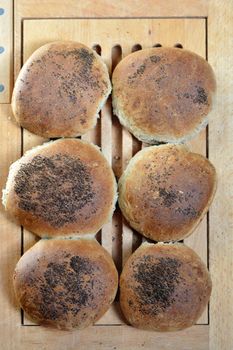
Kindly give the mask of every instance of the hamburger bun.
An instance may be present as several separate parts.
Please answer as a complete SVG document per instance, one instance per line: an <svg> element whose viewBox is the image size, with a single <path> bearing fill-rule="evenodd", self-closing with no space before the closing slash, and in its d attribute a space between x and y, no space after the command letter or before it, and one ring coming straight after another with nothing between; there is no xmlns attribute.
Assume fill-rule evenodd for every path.
<svg viewBox="0 0 233 350"><path fill-rule="evenodd" d="M117 66L113 73L112 79L113 87L113 102L114 112L118 117L122 125L126 127L135 137L144 142L152 144L158 142L167 142L174 143L188 140L201 130L208 122L207 117L212 110L213 102L216 86L214 73L207 61L195 53L177 48L151 48L132 53L123 59Z"/></svg>
<svg viewBox="0 0 233 350"><path fill-rule="evenodd" d="M112 259L105 249L100 246L95 240L80 239L76 240L57 239L49 240L42 239L24 254L19 261L15 269L13 280L14 288L16 297L20 305L32 320L42 325L64 330L81 329L93 324L106 312L113 301L115 297L118 285L118 275Z"/></svg>
<svg viewBox="0 0 233 350"><path fill-rule="evenodd" d="M207 305L211 291L211 281L209 273L205 265L194 251L181 243L173 244L153 244L143 243L127 261L120 278L120 302L121 308L128 322L135 327L149 330L160 331L177 331L192 326L199 318Z"/></svg>
<svg viewBox="0 0 233 350"><path fill-rule="evenodd" d="M168 145L153 146L145 148L136 154L130 161L125 171L119 181L119 206L124 216L132 227L143 235L155 241L163 241L180 240L190 235L200 222L206 213L213 199L216 188L216 174L214 166L202 155L191 152L183 145L178 145L166 144Z"/></svg>
<svg viewBox="0 0 233 350"><path fill-rule="evenodd" d="M47 44L41 47L34 52L26 62L22 68L16 81L12 98L12 107L15 118L20 125L33 133L47 138L66 137L72 137L82 135L95 126L99 112L111 91L111 85L107 68L101 58L96 52L82 44L70 41L60 41Z"/></svg>
<svg viewBox="0 0 233 350"><path fill-rule="evenodd" d="M42 237L73 236L88 234L95 234L112 217L117 196L115 176L107 161L96 145L77 139L61 139L41 145L25 153L23 157L11 165L6 187L3 193L3 203L7 211L24 227Z"/></svg>

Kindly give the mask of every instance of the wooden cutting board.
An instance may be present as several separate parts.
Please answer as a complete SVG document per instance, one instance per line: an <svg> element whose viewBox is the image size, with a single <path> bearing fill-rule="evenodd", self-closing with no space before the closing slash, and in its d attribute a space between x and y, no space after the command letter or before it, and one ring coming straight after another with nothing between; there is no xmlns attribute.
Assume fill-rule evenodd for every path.
<svg viewBox="0 0 233 350"><path fill-rule="evenodd" d="M12 223L1 208L0 216L2 231L2 237L0 249L1 273L0 305L2 312L0 324L1 349L128 349L194 349L209 349L229 350L233 349L233 320L230 305L232 298L233 283L232 268L232 235L230 223L231 204L230 199L230 171L233 167L229 163L233 124L229 117L232 100L230 96L230 77L232 50L229 52L232 28L230 1L211 1L208 7L206 1L165 1L148 1L142 6L139 1L118 1L118 6L109 1L87 1L80 4L75 1L49 1L23 0L15 2L0 0L0 26L3 30L0 34L0 45L5 50L0 49L0 84L1 186L4 186L10 164L18 158L28 149L46 141L17 126L13 120L10 103L13 82L21 66L34 50L46 43L57 40L76 40L94 48L103 58L108 66L110 75L118 62L132 51L154 46L175 46L191 50L208 59L213 66L217 75L218 89L217 103L214 117L210 122L209 127L188 144L191 149L208 157L216 166L219 177L218 192L210 211L193 235L185 240L186 244L193 248L202 258L210 269L213 281L213 291L210 305L194 327L181 332L169 333L153 333L134 329L125 324L117 301L96 325L86 330L66 333L59 331L45 329L32 323L16 305L12 289L11 278L14 267L21 254L36 242L37 238L32 234ZM117 119L112 113L110 98L100 113L100 118L95 129L82 137L100 146L118 178L133 155L142 148L148 146L138 141L120 125ZM106 225L96 237L112 255L119 272L129 256L142 242L141 236L131 229L122 218L118 208L111 222Z"/></svg>

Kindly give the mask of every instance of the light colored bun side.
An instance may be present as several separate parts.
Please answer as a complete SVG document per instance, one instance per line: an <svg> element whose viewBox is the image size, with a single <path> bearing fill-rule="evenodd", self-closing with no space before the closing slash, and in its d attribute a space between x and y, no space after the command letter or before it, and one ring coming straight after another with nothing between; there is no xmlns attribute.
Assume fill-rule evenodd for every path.
<svg viewBox="0 0 233 350"><path fill-rule="evenodd" d="M111 219L117 198L117 186L114 174L107 161L97 146L82 140L74 139L60 139L36 147L29 151L20 159L11 165L5 190L3 190L3 203L7 212L21 225L42 237L77 237L87 234L96 234L103 225Z"/></svg>
<svg viewBox="0 0 233 350"><path fill-rule="evenodd" d="M208 124L208 119L212 118L214 106L216 87L216 83L214 73L210 65L200 56L192 52L175 48L153 48L138 51L127 56L118 64L113 73L112 79L113 87L113 106L114 114L117 115L122 125L128 129L132 134L140 140L147 143L154 144L157 142L167 142L171 143L184 142L188 141L201 131Z"/></svg>
<svg viewBox="0 0 233 350"><path fill-rule="evenodd" d="M34 152L36 153L44 148L46 148L48 145L53 143L55 141L49 141L42 144L43 145L38 145L29 150L24 153L24 157L22 157L10 165L9 171L7 179L5 188L2 191L2 203L6 210L7 210L7 200L10 190L13 185L13 181L14 177L22 164L24 164L23 159L24 161L26 155L30 155L32 151L36 151Z"/></svg>
<svg viewBox="0 0 233 350"><path fill-rule="evenodd" d="M201 155L191 152L183 145L166 144L164 145L147 147L140 151L131 159L118 184L119 188L119 206L125 218L133 228L143 235L155 241L178 241L190 235L196 228L208 210L215 194L217 181L215 168L206 158Z"/></svg>
<svg viewBox="0 0 233 350"><path fill-rule="evenodd" d="M113 109L113 113L118 117L121 124L123 126L130 132L139 140L146 143L153 145L160 142L171 143L185 143L189 141L199 134L208 124L210 120L214 117L215 111L215 100L216 102L215 94L213 97L211 109L206 117L197 125L193 131L186 135L182 137L176 138L178 137L173 137L169 135L165 135L161 136L157 135L155 136L148 133L144 133L141 129L129 122L129 120L126 114L124 114L123 110L118 107L117 98L114 98L114 91L112 95L113 97L112 101Z"/></svg>
<svg viewBox="0 0 233 350"><path fill-rule="evenodd" d="M24 254L19 261L16 266L13 279L15 294L19 304L22 308L33 321L47 327L57 328L63 330L69 330L82 329L94 324L109 308L115 297L118 285L118 274L112 259L108 252L94 240L84 240L80 239L76 240L46 240L42 239Z"/></svg>
<svg viewBox="0 0 233 350"><path fill-rule="evenodd" d="M205 265L197 254L190 248L180 243L172 244L147 244L142 245L130 256L123 269L120 279L120 305L124 315L128 322L133 326L141 329L157 331L178 331L194 325L200 317L206 307L210 297L212 285L210 275Z"/></svg>
<svg viewBox="0 0 233 350"><path fill-rule="evenodd" d="M16 121L23 127L36 134L46 138L65 137L73 137L82 135L95 126L97 121L99 111L102 108L111 92L111 84L107 67L99 55L93 50L80 43L69 41L57 41L45 45L36 50L27 60L21 70L15 84L12 97L12 108Z"/></svg>

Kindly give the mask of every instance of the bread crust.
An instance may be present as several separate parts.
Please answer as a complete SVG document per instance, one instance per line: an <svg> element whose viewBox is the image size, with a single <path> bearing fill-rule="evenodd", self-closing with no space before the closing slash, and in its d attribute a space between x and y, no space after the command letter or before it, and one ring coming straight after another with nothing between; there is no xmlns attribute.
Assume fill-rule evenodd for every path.
<svg viewBox="0 0 233 350"><path fill-rule="evenodd" d="M205 265L196 253L190 248L180 243L172 244L151 244L145 243L139 247L127 261L120 278L120 302L121 308L128 322L135 327L149 330L160 331L177 331L191 326L196 323L207 305L211 292L212 285L209 273Z"/></svg>
<svg viewBox="0 0 233 350"><path fill-rule="evenodd" d="M192 52L177 48L151 48L135 52L127 56L118 64L113 73L112 79L113 87L113 104L114 112L118 117L122 125L126 127L132 134L140 140L147 143L153 144L157 142L168 142L173 143L186 141L196 135L201 129L207 125L208 121L207 117L211 117L215 97L216 85L214 73L208 62L198 55Z"/></svg>
<svg viewBox="0 0 233 350"><path fill-rule="evenodd" d="M111 91L111 84L107 67L99 55L93 50L80 43L69 41L57 41L45 45L36 50L29 58L22 68L16 81L12 97L12 107L15 118L20 125L33 133L48 138L81 136L96 125L98 114Z"/></svg>
<svg viewBox="0 0 233 350"><path fill-rule="evenodd" d="M214 166L204 156L189 151L185 145L179 145L165 144L167 145L153 146L145 148L136 154L131 160L119 181L119 206L124 216L132 227L145 236L156 241L178 241L190 235L198 225L206 213L214 197L216 189L216 172Z"/></svg>
<svg viewBox="0 0 233 350"><path fill-rule="evenodd" d="M86 234L95 234L112 217L117 197L117 186L113 172L104 156L96 146L83 140L73 139L60 139L37 147L29 151L19 160L12 164L5 189L3 193L3 201L6 210L24 227L42 237L75 236Z"/></svg>
<svg viewBox="0 0 233 350"><path fill-rule="evenodd" d="M94 240L83 239L73 240L60 239L46 240L42 239L24 254L19 261L15 269L13 280L14 288L17 299L20 305L32 320L44 326L56 328L64 330L81 329L94 324L108 309L115 297L118 284L118 274L112 259L106 250L102 247Z"/></svg>

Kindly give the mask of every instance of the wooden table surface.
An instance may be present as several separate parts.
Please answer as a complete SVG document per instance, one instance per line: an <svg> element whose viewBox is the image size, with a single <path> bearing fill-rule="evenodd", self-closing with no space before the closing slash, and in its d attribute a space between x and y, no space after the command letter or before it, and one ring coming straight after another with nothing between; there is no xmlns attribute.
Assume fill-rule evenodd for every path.
<svg viewBox="0 0 233 350"><path fill-rule="evenodd" d="M82 331L66 332L51 330L35 325L27 319L16 304L11 279L15 265L23 252L36 242L36 237L18 226L7 217L2 206L0 212L1 231L0 260L0 308L2 315L0 322L0 349L13 350L30 349L105 350L109 349L130 350L144 349L167 350L233 350L233 344L233 212L232 208L233 198L232 176L233 172L233 120L233 1L173 0L149 0L142 2L136 0L120 1L33 0L0 0L0 135L1 139L0 156L0 175L1 187L4 188L10 164L20 157L24 151L45 141L17 126L13 118L10 105L11 94L14 82L23 63L36 48L49 41L62 39L80 41L99 50L111 73L118 60L134 50L155 45L172 46L180 44L185 48L196 52L207 59L213 67L216 74L218 88L215 108L208 127L188 145L192 149L207 156L216 167L218 175L218 188L215 199L208 214L196 231L185 243L193 248L202 258L209 267L213 283L213 289L209 307L195 326L181 332L165 333L148 332L135 329L125 324L116 302L106 315L94 326ZM109 100L101 112L101 119L94 130L86 134L83 138L99 145L118 178L133 154L146 145L141 144L119 125L117 118L112 115L111 104ZM142 240L122 219L119 211L116 211L112 221L104 227L101 234L102 244L111 253L119 271L127 258Z"/></svg>

